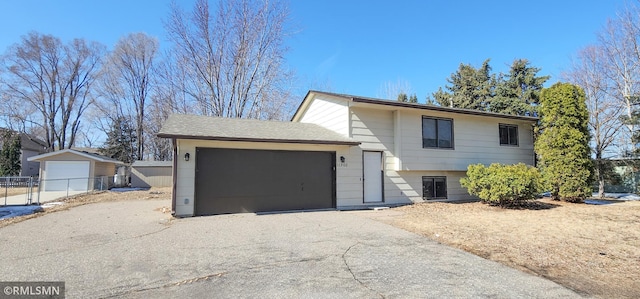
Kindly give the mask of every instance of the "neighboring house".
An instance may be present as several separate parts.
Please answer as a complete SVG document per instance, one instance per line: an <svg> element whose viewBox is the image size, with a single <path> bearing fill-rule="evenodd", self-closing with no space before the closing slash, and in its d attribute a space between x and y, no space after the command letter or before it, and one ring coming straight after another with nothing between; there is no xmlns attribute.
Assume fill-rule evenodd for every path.
<svg viewBox="0 0 640 299"><path fill-rule="evenodd" d="M31 157L27 160L40 162L40 190L45 191L60 191L64 190L83 191L98 189L106 189L112 184L116 169L116 165L123 165L124 163L107 157L92 153L70 149L64 149Z"/></svg>
<svg viewBox="0 0 640 299"><path fill-rule="evenodd" d="M131 166L131 187L141 187L145 188L152 187L168 187L172 186L172 169L173 161L135 161Z"/></svg>
<svg viewBox="0 0 640 299"><path fill-rule="evenodd" d="M29 158L37 155L42 154L47 152L47 147L45 142L37 138L32 137L25 133L21 133L21 170L19 176L39 176L39 163L35 161L30 161Z"/></svg>
<svg viewBox="0 0 640 299"><path fill-rule="evenodd" d="M614 193L637 193L640 182L640 159L629 157L618 157L609 159L609 161L613 167L613 173L618 176L612 180L606 181L605 188L605 192ZM593 188L594 192L598 192L598 182L596 181Z"/></svg>
<svg viewBox="0 0 640 299"><path fill-rule="evenodd" d="M464 175L469 164L518 163L534 164L533 127L538 118L407 103L314 91L309 91L290 122L282 122L218 118L188 115L171 115L157 136L172 139L174 147L174 211L177 216L185 216L248 212L331 208L351 208L403 204L428 200L464 200L473 199L458 182Z"/></svg>
<svg viewBox="0 0 640 299"><path fill-rule="evenodd" d="M28 134L24 133L19 133L20 135L21 150L20 161L21 170L20 171L19 176L38 176L39 170L39 162L35 161L29 161L28 158L47 152L47 147L45 142L37 138L33 137ZM0 149L3 147L0 140ZM7 130L5 129L0 129L1 130Z"/></svg>

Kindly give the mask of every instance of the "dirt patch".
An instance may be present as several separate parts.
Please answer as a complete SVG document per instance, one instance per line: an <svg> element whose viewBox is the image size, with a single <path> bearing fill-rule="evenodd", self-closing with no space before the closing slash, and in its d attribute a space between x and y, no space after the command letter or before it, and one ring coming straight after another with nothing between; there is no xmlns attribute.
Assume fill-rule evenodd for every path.
<svg viewBox="0 0 640 299"><path fill-rule="evenodd" d="M83 194L56 201L62 203L54 205L51 207L45 208L43 212L0 220L0 227L2 227L47 214L69 209L74 207L92 203L111 201L115 201L161 199L171 200L171 187L165 187L161 188L152 188L147 190L120 192L106 191L99 191L87 194ZM158 209L164 213L171 213L171 207L163 207Z"/></svg>
<svg viewBox="0 0 640 299"><path fill-rule="evenodd" d="M398 216L379 219L395 226L418 233L444 244L450 245L521 270L543 276L583 294L604 298L640 298L640 222L640 202L626 202L599 206L558 202L545 199L514 209L502 209L477 202L457 204L447 203L423 203L392 209Z"/></svg>

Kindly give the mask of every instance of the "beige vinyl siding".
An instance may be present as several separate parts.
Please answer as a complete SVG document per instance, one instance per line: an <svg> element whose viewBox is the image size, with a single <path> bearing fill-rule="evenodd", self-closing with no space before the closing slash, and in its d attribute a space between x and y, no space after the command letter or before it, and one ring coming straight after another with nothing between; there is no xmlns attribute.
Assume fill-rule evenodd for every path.
<svg viewBox="0 0 640 299"><path fill-rule="evenodd" d="M461 200L470 200L476 198L468 194L468 193L460 184L460 179L466 176L465 172L461 171L387 171L386 174L388 175L391 182L390 184L385 184L385 198L390 202L396 203L413 202L423 202L422 191L423 190L422 179L423 176L439 177L446 177L447 189L447 196L446 200L454 201Z"/></svg>
<svg viewBox="0 0 640 299"><path fill-rule="evenodd" d="M114 163L92 161L92 165L93 169L92 173L93 179L90 180L90 189L102 190L109 189L109 186L112 186L113 181L116 170L116 167Z"/></svg>
<svg viewBox="0 0 640 299"><path fill-rule="evenodd" d="M93 176L95 177L99 177L104 176L113 177L115 174L115 164L113 163L101 162L94 162L94 167Z"/></svg>
<svg viewBox="0 0 640 299"><path fill-rule="evenodd" d="M172 185L172 166L136 166L131 168L131 187L168 187Z"/></svg>
<svg viewBox="0 0 640 299"><path fill-rule="evenodd" d="M325 95L320 95L313 99L299 120L299 122L306 123L314 123L344 135L344 136L348 136L349 126L348 111L347 100L336 98Z"/></svg>
<svg viewBox="0 0 640 299"><path fill-rule="evenodd" d="M352 123L351 128L351 135L353 139L361 142L360 148L367 150L375 150L392 151L394 148L394 120L392 111L384 110L365 109L353 107L351 110L351 119Z"/></svg>
<svg viewBox="0 0 640 299"><path fill-rule="evenodd" d="M395 139L394 129L395 115L394 111L370 109L353 107L350 109L351 127L351 137L363 143L358 147L353 147L350 152L349 160L354 161L349 165L349 171L343 179L348 179L350 193L339 201L339 206L361 206L365 205L363 201L363 163L362 161L363 151L379 151L383 152L383 171L384 204L388 204L411 203L408 195L399 195L401 190L405 190L409 192L410 187L394 169L396 163L394 154L395 148Z"/></svg>
<svg viewBox="0 0 640 299"><path fill-rule="evenodd" d="M387 110L368 107L350 107L351 137L363 143L358 147L353 147L350 151L349 160L358 162L347 165L350 169L342 179L350 179L348 186L349 195L338 202L345 206L354 206L363 205L362 195L362 151L383 151L384 164L384 204L399 204L423 201L422 194L422 176L445 176L447 180L447 200L465 200L474 199L460 185L459 180L463 177L469 164L480 163L488 164L497 162L510 164L522 162L532 165L534 163L532 122L488 117L426 111L414 111L410 109ZM422 115L453 119L454 149L426 149L422 147ZM519 146L500 146L499 141L499 124L512 124L518 126Z"/></svg>
<svg viewBox="0 0 640 299"><path fill-rule="evenodd" d="M482 116L464 115L426 111L403 111L401 126L402 142L400 156L402 163L401 169L410 171L431 170L466 171L468 165L477 163L488 164L494 163L513 164L521 162L530 165L534 165L533 138L533 122L497 118ZM429 116L453 119L454 149L422 148L422 116ZM499 138L499 124L518 125L519 146L508 146L500 145Z"/></svg>
<svg viewBox="0 0 640 299"><path fill-rule="evenodd" d="M336 152L336 195L337 206L340 206L341 198L346 198L358 192L352 190L353 186L361 176L361 172L356 178L354 173L350 168L340 165L339 156L351 157L350 147L345 145L325 145L303 144L275 143L249 142L235 142L195 140L177 139L177 155L176 160L177 164L176 207L176 216L190 216L194 215L195 176L195 160L196 156L195 151L197 147L212 148L229 148L244 149L267 150L321 151ZM189 153L191 157L189 162L184 160L185 153ZM347 158L346 164L350 165L350 159ZM361 200L361 188L359 197Z"/></svg>
<svg viewBox="0 0 640 299"><path fill-rule="evenodd" d="M363 204L363 184L362 180L363 172L362 157L363 153L361 148L356 146L348 148L346 151L336 152L338 162L336 163L337 169L336 173L337 179L337 195L336 204L338 208L348 206L355 206ZM340 163L340 156L345 156L345 163Z"/></svg>

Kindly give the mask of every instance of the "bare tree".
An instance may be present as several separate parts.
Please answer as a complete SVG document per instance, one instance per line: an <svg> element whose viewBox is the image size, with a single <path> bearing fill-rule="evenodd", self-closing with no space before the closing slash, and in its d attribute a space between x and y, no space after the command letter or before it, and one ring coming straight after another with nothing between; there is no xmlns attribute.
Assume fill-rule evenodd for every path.
<svg viewBox="0 0 640 299"><path fill-rule="evenodd" d="M162 100L156 98L151 103L145 124L147 128L147 132L149 135L147 139L148 148L154 160L162 161L171 160L173 155L171 140L164 138L158 138L156 135L159 131L162 125L171 113L179 111L175 109L172 109L170 105L166 105Z"/></svg>
<svg viewBox="0 0 640 299"><path fill-rule="evenodd" d="M159 84L155 85L154 95L152 99L154 104L159 103L159 105L169 110L174 113L191 114L198 114L200 110L198 107L198 102L186 91L189 79L184 68L180 67L181 63L172 60L171 54L169 53L164 55L166 59L160 62L157 71L157 79Z"/></svg>
<svg viewBox="0 0 640 299"><path fill-rule="evenodd" d="M129 118L135 123L136 139L136 159L143 159L145 152L145 138L146 134L144 122L147 103L152 87L154 72L154 64L158 49L158 40L143 33L133 33L120 39L105 61L100 82L100 93L103 98L99 105L106 114L110 116L111 124L121 117Z"/></svg>
<svg viewBox="0 0 640 299"><path fill-rule="evenodd" d="M104 49L103 45L93 42L88 42L82 39L76 39L65 45L56 37L35 32L31 32L18 43L9 48L0 65L6 72L2 78L5 91L16 105L23 108L9 116L20 121L24 124L26 130L43 131L44 138L50 150L72 147L75 143L82 116L85 111L93 102L92 88Z"/></svg>
<svg viewBox="0 0 640 299"><path fill-rule="evenodd" d="M635 106L639 103L640 93L640 46L639 42L640 36L640 9L634 5L630 5L614 19L608 21L604 29L599 36L599 44L603 52L601 58L605 61L602 70L611 86L608 93L615 98L624 109L625 114L628 119L632 118L635 110ZM632 152L636 151L635 143L630 141L633 134L636 130L635 124L628 124L627 137Z"/></svg>
<svg viewBox="0 0 640 299"><path fill-rule="evenodd" d="M289 17L287 8L282 1L252 0L228 0L219 1L214 9L210 8L207 0L198 0L190 13L185 12L174 1L169 19L165 23L169 39L173 44L173 68L178 78L179 90L188 98L187 102L195 102L199 114L224 117L265 119L280 116L274 110L285 108L290 100L287 83L293 77L284 65L284 54L288 51L283 40L287 37L286 26Z"/></svg>
<svg viewBox="0 0 640 299"><path fill-rule="evenodd" d="M158 63L156 69L156 79L159 84L154 84L148 111L145 115L145 133L147 136L145 139L145 148L148 149L148 154L155 160L171 160L172 156L172 145L170 140L156 137L162 125L171 113L190 114L199 114L198 102L185 91L186 82L188 78L183 68L179 67L180 64L167 60ZM165 56L170 58L170 54Z"/></svg>
<svg viewBox="0 0 640 299"><path fill-rule="evenodd" d="M571 71L565 75L565 79L582 87L585 92L587 104L587 108L589 111L589 127L592 134L591 147L593 153L595 157L595 174L599 185L598 194L599 198L604 198L604 192L605 182L608 176L608 159L607 154L611 154L610 150L613 145L615 140L619 137L619 129L623 127L623 123L621 122L620 115L624 113L624 109L615 98L610 95L609 88L610 82L606 76L606 60L605 53L602 48L595 46L589 46L578 53L577 61L573 65Z"/></svg>
<svg viewBox="0 0 640 299"><path fill-rule="evenodd" d="M378 97L390 100L396 100L400 94L410 95L412 92L411 84L407 81L399 78L396 82L387 81L382 84L378 92Z"/></svg>

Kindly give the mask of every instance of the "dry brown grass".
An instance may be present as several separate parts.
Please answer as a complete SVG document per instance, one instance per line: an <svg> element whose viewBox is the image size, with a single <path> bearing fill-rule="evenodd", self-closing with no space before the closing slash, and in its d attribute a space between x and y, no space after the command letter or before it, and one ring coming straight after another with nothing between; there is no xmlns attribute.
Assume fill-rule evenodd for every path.
<svg viewBox="0 0 640 299"><path fill-rule="evenodd" d="M26 187L12 187L6 188L2 187L1 189L0 187L0 198L2 198L2 200L5 196L11 196L24 194L28 193L28 188ZM37 188L35 188L34 191L37 191Z"/></svg>
<svg viewBox="0 0 640 299"><path fill-rule="evenodd" d="M527 208L517 209L504 209L476 202L459 204L445 203L427 203L401 207L393 210L403 212L398 216L384 220L394 225L423 235L444 244L450 245L515 268L546 277L582 294L605 298L640 298L640 202L626 202L600 206L559 202L544 199Z"/></svg>
<svg viewBox="0 0 640 299"><path fill-rule="evenodd" d="M0 220L0 227L2 227L34 218L47 214L69 209L75 207L87 204L110 201L135 200L162 199L171 199L171 187L165 187L163 188L152 188L148 190L138 191L119 192L105 191L100 191L87 194L78 195L57 201L58 202L62 202L64 204L47 208L42 212ZM172 212L169 205L163 212L168 213Z"/></svg>

